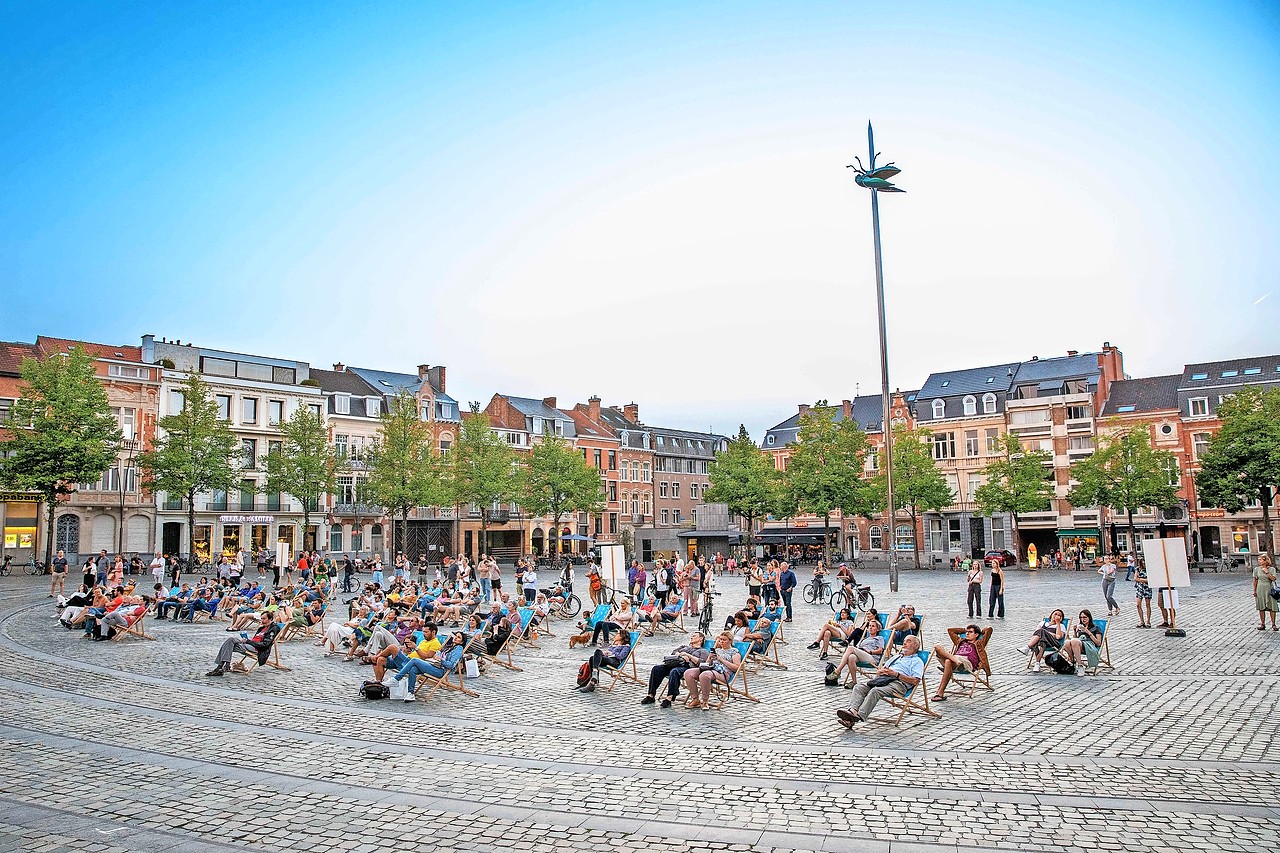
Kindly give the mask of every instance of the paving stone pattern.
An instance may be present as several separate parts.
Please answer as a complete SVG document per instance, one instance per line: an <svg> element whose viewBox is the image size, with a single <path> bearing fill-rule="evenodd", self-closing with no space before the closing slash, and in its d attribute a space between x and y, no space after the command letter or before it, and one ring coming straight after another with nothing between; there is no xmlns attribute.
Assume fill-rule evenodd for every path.
<svg viewBox="0 0 1280 853"><path fill-rule="evenodd" d="M990 650L997 691L935 705L942 719L909 718L897 729L885 714L846 733L832 715L850 694L822 685L822 663L805 647L831 611L799 602L780 654L787 670L764 670L748 679L761 704L733 701L723 712L639 706L642 688L621 682L612 693L578 694L572 677L589 650L567 649L568 622L516 657L524 672L496 671L473 682L480 698L438 694L428 703L368 703L356 694L371 669L328 657L308 641L290 642L281 652L291 670L206 678L226 624L152 624L156 642L91 643L59 627L37 579L0 577L0 702L0 850L398 850L429 843L435 850L911 850L1002 849L1142 851L1280 849L1279 713L1280 634L1254 631L1248 577L1199 575L1178 616L1187 639L1138 628L1131 611L1115 619L1109 634L1114 669L1094 678L1033 674L1016 649L1047 610L1101 606L1099 583L1090 572L1009 573L1008 618L975 622L996 626ZM890 594L885 577L868 574L883 610L908 600L926 615L925 645L945 642L945 626L965 624L963 577L944 572L903 572L901 593ZM642 674L684 638L674 634L645 639L636 651ZM726 578L716 608L723 617L745 596L740 578Z"/></svg>

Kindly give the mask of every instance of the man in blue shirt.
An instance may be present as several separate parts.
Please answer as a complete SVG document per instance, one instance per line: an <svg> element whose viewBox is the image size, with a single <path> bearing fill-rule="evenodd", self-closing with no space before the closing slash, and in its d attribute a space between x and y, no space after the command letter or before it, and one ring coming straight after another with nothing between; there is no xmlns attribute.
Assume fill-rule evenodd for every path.
<svg viewBox="0 0 1280 853"><path fill-rule="evenodd" d="M921 680L924 674L924 663L917 655L920 649L919 637L912 635L903 640L901 653L893 656L883 665L876 669L876 679L885 678L890 679L885 685L872 687L870 681L860 681L853 689L852 704L849 710L842 709L835 711L839 721L846 729L852 729L854 723L867 720L877 702L888 696L902 697Z"/></svg>
<svg viewBox="0 0 1280 853"><path fill-rule="evenodd" d="M781 566L778 578L778 586L785 609L785 622L792 622L792 594L798 583L797 577L788 563L784 562Z"/></svg>

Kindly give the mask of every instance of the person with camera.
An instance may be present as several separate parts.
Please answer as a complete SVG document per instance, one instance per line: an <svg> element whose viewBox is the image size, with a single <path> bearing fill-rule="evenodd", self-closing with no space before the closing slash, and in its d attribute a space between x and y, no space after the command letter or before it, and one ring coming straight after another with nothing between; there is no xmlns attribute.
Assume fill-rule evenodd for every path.
<svg viewBox="0 0 1280 853"><path fill-rule="evenodd" d="M840 723L847 729L851 729L855 723L867 720L878 702L882 699L891 696L902 697L924 677L924 664L917 655L920 648L919 638L911 634L903 640L901 653L892 656L882 665L877 667L875 676L869 680L858 683L853 689L851 708L837 710L836 715Z"/></svg>

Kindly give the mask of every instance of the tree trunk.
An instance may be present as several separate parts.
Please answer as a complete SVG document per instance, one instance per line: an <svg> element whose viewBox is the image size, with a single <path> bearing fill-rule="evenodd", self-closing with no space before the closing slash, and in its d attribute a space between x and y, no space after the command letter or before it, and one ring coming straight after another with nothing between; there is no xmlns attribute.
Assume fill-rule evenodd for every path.
<svg viewBox="0 0 1280 853"><path fill-rule="evenodd" d="M195 491L190 489L187 494L188 508L188 571L195 571L196 560L195 549L195 510L194 505Z"/></svg>
<svg viewBox="0 0 1280 853"><path fill-rule="evenodd" d="M487 530L489 511L488 507L481 507L481 539L476 556L480 554L487 554Z"/></svg>
<svg viewBox="0 0 1280 853"><path fill-rule="evenodd" d="M912 521L912 534L914 562L917 569L921 569L920 554L920 544L917 537L918 523L918 509L912 505L909 515Z"/></svg>
<svg viewBox="0 0 1280 853"><path fill-rule="evenodd" d="M305 498L302 502L304 521L301 539L301 550L306 551L306 546L307 538L310 526L309 521L309 506Z"/></svg>
<svg viewBox="0 0 1280 853"><path fill-rule="evenodd" d="M1022 552L1019 539L1018 518L1016 513L1010 513L1011 525L1011 542L1015 556L1015 568L1020 564Z"/></svg>
<svg viewBox="0 0 1280 853"><path fill-rule="evenodd" d="M1126 508L1127 517L1128 547L1129 553L1132 558L1136 559L1138 554L1133 521L1133 510L1130 508Z"/></svg>
<svg viewBox="0 0 1280 853"><path fill-rule="evenodd" d="M46 503L48 512L47 529L47 533L45 545L45 558L44 562L49 571L52 572L52 559L55 530L55 517L57 502L57 492L50 496L46 496ZM33 556L35 552L33 548Z"/></svg>
<svg viewBox="0 0 1280 853"><path fill-rule="evenodd" d="M753 524L754 516L750 515L745 516L747 523L746 540L747 558L749 559L752 553L753 535Z"/></svg>
<svg viewBox="0 0 1280 853"><path fill-rule="evenodd" d="M824 565L830 565L830 552L829 521L830 515L828 512L824 517L823 546L823 561Z"/></svg>
<svg viewBox="0 0 1280 853"><path fill-rule="evenodd" d="M1270 514L1270 506L1274 496L1270 486L1263 486L1260 490L1260 499L1262 507L1263 523L1263 534L1260 538L1259 549L1269 554L1273 554L1272 541L1272 532Z"/></svg>

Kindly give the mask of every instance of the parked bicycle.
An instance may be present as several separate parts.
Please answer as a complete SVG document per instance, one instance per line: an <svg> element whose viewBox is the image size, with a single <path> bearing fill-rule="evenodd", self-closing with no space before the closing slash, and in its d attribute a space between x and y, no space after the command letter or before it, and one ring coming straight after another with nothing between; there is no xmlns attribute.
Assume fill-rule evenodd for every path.
<svg viewBox="0 0 1280 853"><path fill-rule="evenodd" d="M567 592L558 585L550 589L550 596L553 600L557 598L563 597L563 603L559 604L550 614L556 618L570 619L576 617L581 610L581 600L572 592Z"/></svg>
<svg viewBox="0 0 1280 853"><path fill-rule="evenodd" d="M804 588L803 594L805 602L810 604L821 603L825 603L832 590L831 584L826 580L825 576L819 576L813 578Z"/></svg>
<svg viewBox="0 0 1280 853"><path fill-rule="evenodd" d="M33 558L24 565L25 574L30 575L43 575L48 574L48 567L44 562L36 560Z"/></svg>
<svg viewBox="0 0 1280 853"><path fill-rule="evenodd" d="M855 585L851 587L847 586L832 595L829 602L832 611L838 613L843 609L847 607L852 610L863 612L874 607L874 596L869 585Z"/></svg>

